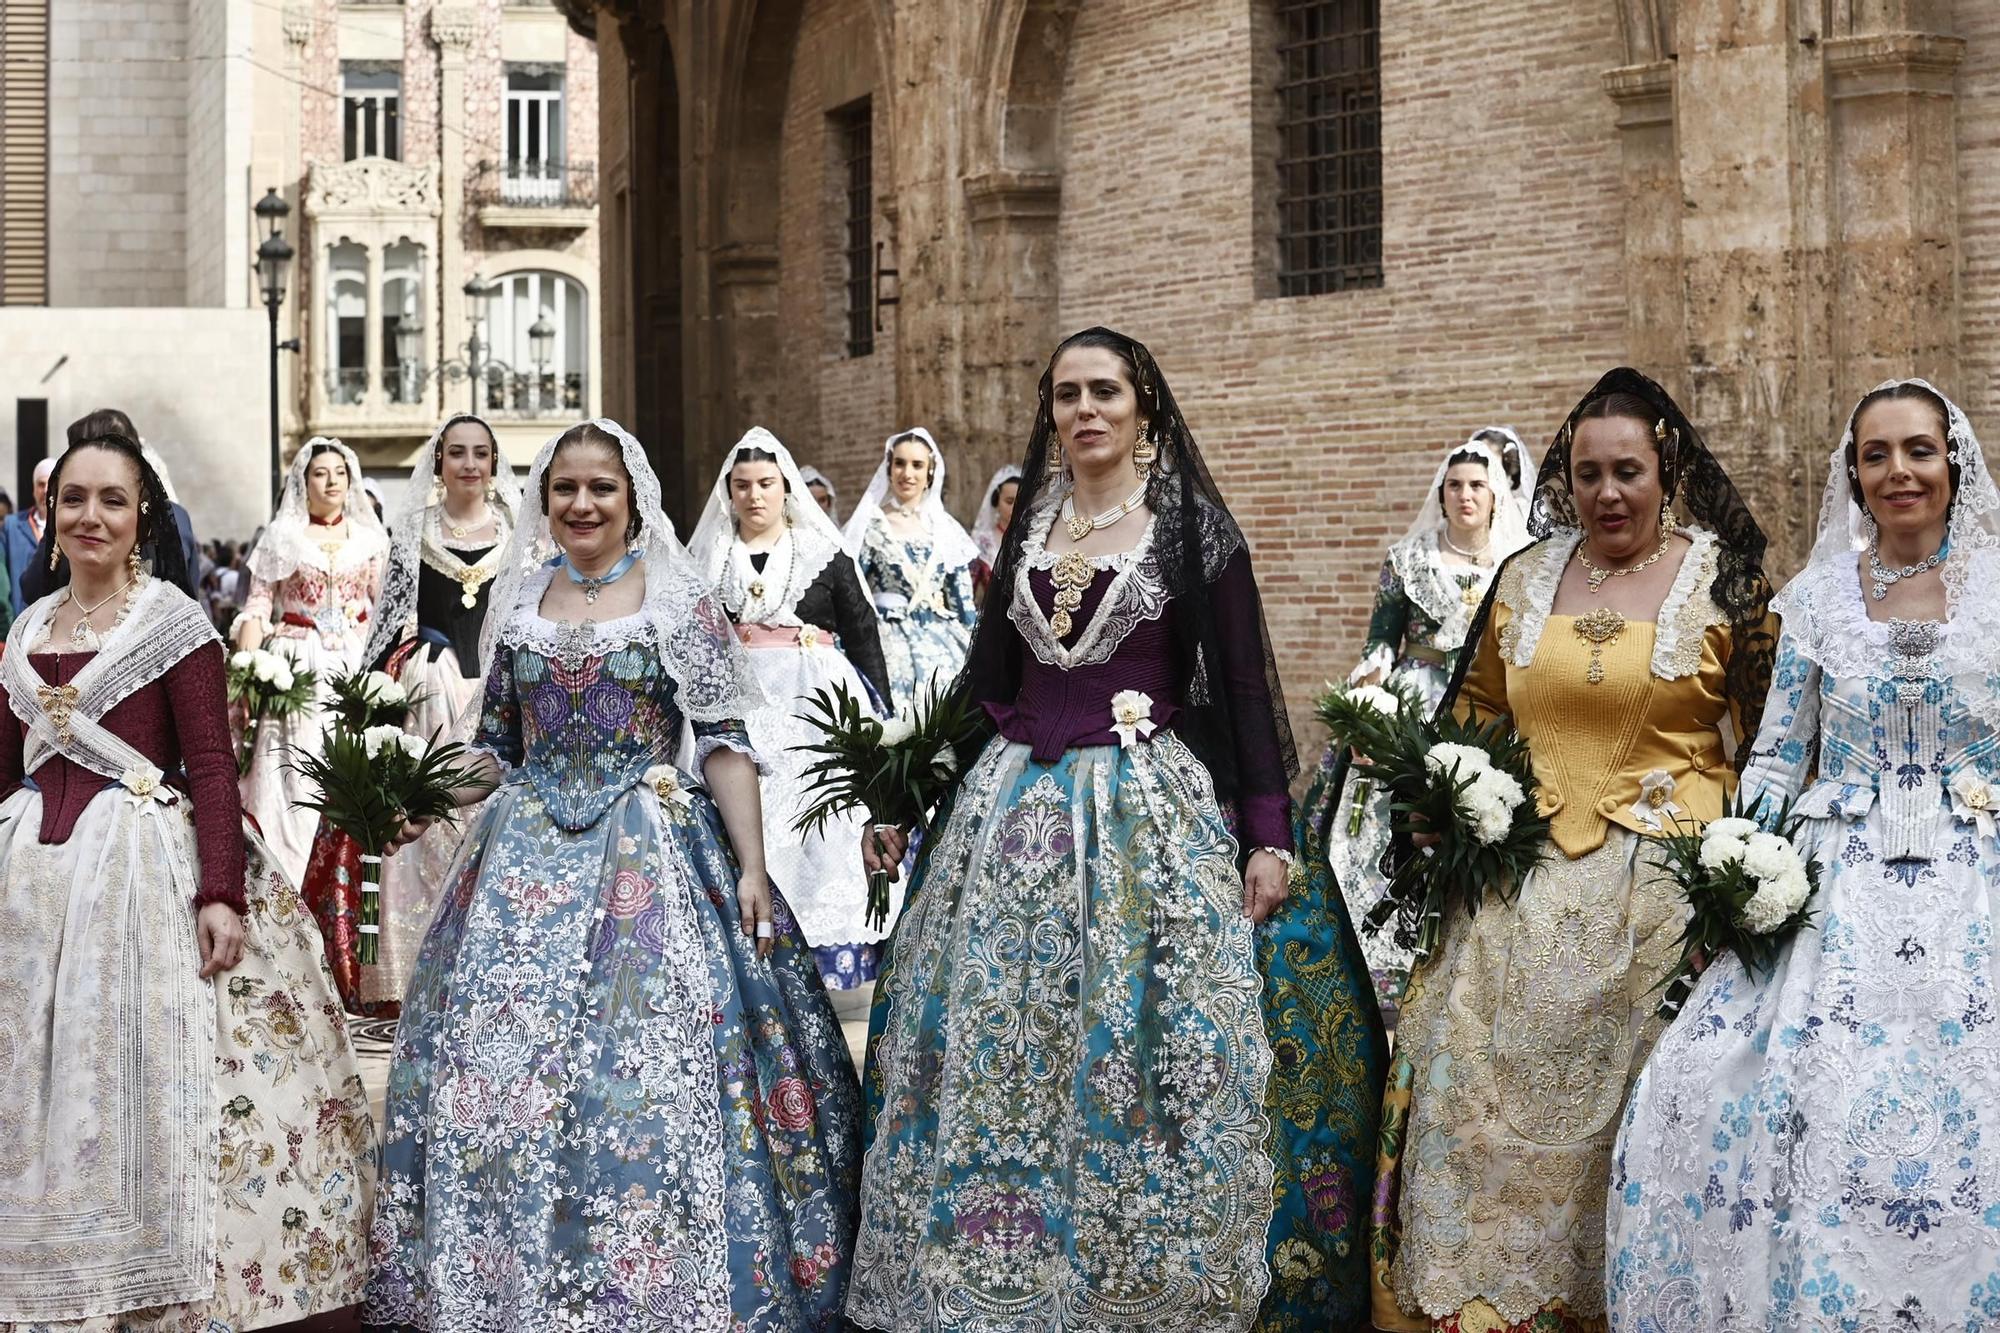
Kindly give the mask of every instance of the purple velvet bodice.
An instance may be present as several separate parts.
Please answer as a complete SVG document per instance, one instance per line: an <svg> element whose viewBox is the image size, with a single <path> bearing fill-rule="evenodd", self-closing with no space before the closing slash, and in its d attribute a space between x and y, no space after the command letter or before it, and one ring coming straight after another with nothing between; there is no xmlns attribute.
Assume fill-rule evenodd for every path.
<svg viewBox="0 0 2000 1333"><path fill-rule="evenodd" d="M1043 663L1031 648L1024 648L1020 689L1012 705L985 705L1003 737L1029 746L1036 762L1053 763L1066 749L1119 744L1111 708L1112 696L1129 689L1150 696L1152 721L1161 729L1173 726L1184 689L1173 657L1174 607L1170 602L1159 616L1136 623L1104 662L1063 669ZM1246 848L1291 847L1290 804L1281 751L1260 652L1261 628L1256 619L1258 606L1248 553L1238 549L1211 589L1224 647L1224 661L1211 665L1210 688L1230 694L1235 704L1237 762L1241 788L1236 813L1239 836ZM1063 647L1074 648L1098 613L1117 571L1100 568L1082 594ZM1055 589L1049 570L1030 568L1028 586L1044 616L1053 612Z"/></svg>

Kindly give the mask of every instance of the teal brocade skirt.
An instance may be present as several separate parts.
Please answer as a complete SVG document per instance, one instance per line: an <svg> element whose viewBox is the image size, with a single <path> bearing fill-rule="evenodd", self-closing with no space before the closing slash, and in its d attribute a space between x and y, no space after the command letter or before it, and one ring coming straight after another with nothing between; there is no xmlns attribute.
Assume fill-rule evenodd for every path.
<svg viewBox="0 0 2000 1333"><path fill-rule="evenodd" d="M1367 1325L1366 1226L1386 1044L1368 975L1339 897L1303 856L1286 907L1259 929L1242 916L1237 844L1202 765L1171 731L1130 746L1073 749L1051 764L1035 763L1024 746L996 738L968 774L922 863L885 957L869 1028L861 1227L847 1312L862 1327L966 1331L1002 1327L1323 1330Z"/></svg>

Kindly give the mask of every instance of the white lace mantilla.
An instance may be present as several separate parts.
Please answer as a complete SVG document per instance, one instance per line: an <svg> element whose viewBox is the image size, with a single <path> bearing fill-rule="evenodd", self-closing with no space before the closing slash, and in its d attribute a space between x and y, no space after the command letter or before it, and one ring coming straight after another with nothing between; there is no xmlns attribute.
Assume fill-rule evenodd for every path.
<svg viewBox="0 0 2000 1333"><path fill-rule="evenodd" d="M1659 680L1675 680L1694 674L1700 667L1699 639L1709 626L1728 623L1728 616L1713 601L1710 591L1717 573L1717 539L1711 531L1690 525L1678 530L1691 544L1656 614L1656 634L1650 669ZM1519 669L1529 667L1553 607L1562 576L1583 536L1579 530L1564 528L1517 557L1519 601L1510 595L1517 580L1503 580L1498 594L1513 615L1501 634L1501 655Z"/></svg>

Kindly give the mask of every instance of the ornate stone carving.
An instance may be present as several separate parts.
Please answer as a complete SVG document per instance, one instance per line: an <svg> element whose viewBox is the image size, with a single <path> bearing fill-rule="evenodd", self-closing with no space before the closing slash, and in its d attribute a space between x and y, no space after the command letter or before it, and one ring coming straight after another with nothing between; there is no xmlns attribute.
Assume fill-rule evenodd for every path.
<svg viewBox="0 0 2000 1333"><path fill-rule="evenodd" d="M435 165L414 165L381 158L364 158L349 162L313 165L304 207L308 217L435 217L441 214L441 189Z"/></svg>
<svg viewBox="0 0 2000 1333"><path fill-rule="evenodd" d="M294 0L284 6L282 17L283 32L288 43L295 46L304 46L310 41L316 26L312 4Z"/></svg>
<svg viewBox="0 0 2000 1333"><path fill-rule="evenodd" d="M440 47L461 50L469 47L478 31L478 11L470 6L454 5L433 8L430 18L431 35Z"/></svg>
<svg viewBox="0 0 2000 1333"><path fill-rule="evenodd" d="M1618 127L1624 129L1671 124L1673 116L1674 62L1660 61L1655 63L1621 67L1604 72L1600 78L1607 94L1618 107Z"/></svg>

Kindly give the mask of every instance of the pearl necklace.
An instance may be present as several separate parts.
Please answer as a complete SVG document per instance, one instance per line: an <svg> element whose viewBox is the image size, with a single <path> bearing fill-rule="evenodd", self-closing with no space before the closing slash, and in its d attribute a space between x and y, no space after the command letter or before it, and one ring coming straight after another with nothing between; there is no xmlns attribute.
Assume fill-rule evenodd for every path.
<svg viewBox="0 0 2000 1333"><path fill-rule="evenodd" d="M1868 551L1872 585L1870 594L1873 600L1881 601L1886 598L1889 586L1906 579L1912 578L1939 565L1949 554L1949 538L1929 557L1915 564L1902 566L1899 570L1886 567L1880 562L1879 535L1870 540Z"/></svg>
<svg viewBox="0 0 2000 1333"><path fill-rule="evenodd" d="M1468 560L1482 564L1486 563L1485 559L1493 541L1489 530L1486 542L1476 549L1468 550L1459 546L1451 540L1448 528L1440 531L1440 539L1450 551Z"/></svg>
<svg viewBox="0 0 2000 1333"><path fill-rule="evenodd" d="M1091 533L1114 524L1135 510L1143 503L1146 491L1146 483L1143 479L1134 492L1118 504L1093 517L1085 517L1074 512L1074 493L1064 498L1062 516L1066 529L1073 541L1081 541Z"/></svg>

